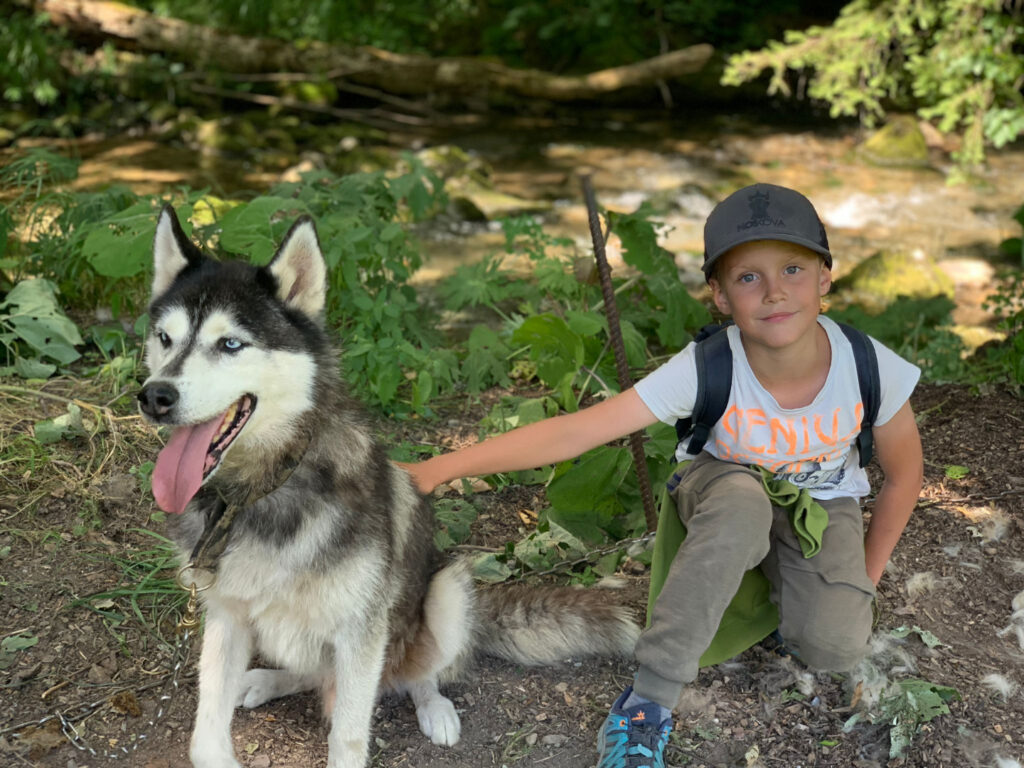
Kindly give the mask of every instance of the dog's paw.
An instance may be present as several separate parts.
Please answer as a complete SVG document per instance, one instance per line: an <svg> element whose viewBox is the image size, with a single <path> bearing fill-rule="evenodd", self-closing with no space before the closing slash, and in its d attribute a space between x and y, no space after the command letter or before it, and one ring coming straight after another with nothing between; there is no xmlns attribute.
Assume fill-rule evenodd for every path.
<svg viewBox="0 0 1024 768"><path fill-rule="evenodd" d="M240 693L236 705L250 709L258 707L266 702L290 693L294 691L294 675L282 670L268 669L251 669L244 674Z"/></svg>
<svg viewBox="0 0 1024 768"><path fill-rule="evenodd" d="M242 768L232 753L229 746L225 749L219 749L208 745L201 740L194 739L191 745L189 755L193 768Z"/></svg>
<svg viewBox="0 0 1024 768"><path fill-rule="evenodd" d="M461 730L460 719L451 700L439 695L428 702L416 707L416 713L421 731L436 745L451 746L459 741Z"/></svg>

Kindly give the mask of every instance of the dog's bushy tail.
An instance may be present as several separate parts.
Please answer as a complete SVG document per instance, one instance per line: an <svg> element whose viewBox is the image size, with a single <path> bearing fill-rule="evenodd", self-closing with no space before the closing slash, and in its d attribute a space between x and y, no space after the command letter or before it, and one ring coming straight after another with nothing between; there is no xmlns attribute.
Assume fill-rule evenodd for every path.
<svg viewBox="0 0 1024 768"><path fill-rule="evenodd" d="M529 665L552 664L571 656L594 655L631 655L640 630L627 608L614 604L607 590L564 588L543 588L519 586L501 586L482 590L477 594L478 628L478 650L508 660Z"/></svg>

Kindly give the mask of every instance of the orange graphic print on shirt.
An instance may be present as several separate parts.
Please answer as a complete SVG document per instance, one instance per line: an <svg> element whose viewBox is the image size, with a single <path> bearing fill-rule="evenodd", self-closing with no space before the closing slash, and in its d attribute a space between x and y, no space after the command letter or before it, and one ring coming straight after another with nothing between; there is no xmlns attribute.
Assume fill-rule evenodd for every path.
<svg viewBox="0 0 1024 768"><path fill-rule="evenodd" d="M718 424L719 436L716 442L716 452L720 458L738 463L763 466L778 477L796 477L798 484L805 487L831 485L839 482L850 446L859 433L864 410L863 403L858 401L852 409L838 407L829 412L808 413L796 416L769 417L759 408L744 409L734 405L730 406Z"/></svg>

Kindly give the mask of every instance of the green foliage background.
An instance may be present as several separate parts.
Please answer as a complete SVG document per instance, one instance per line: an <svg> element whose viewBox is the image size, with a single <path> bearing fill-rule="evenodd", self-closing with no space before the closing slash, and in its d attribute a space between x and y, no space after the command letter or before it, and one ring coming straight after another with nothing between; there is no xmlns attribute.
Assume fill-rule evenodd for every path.
<svg viewBox="0 0 1024 768"><path fill-rule="evenodd" d="M962 132L963 144L953 157L965 168L983 161L986 146L1002 147L1024 134L1024 98L1020 89L1024 72L1024 7L999 0L948 0L922 3L915 0L855 0L844 7L834 24L787 32L782 42L774 41L761 50L737 54L730 58L722 82L734 86L753 79L766 70L770 72L769 92L791 95L798 77L808 97L828 103L832 116L857 116L871 126L893 109L916 110L922 118L935 121L941 132Z"/></svg>
<svg viewBox="0 0 1024 768"><path fill-rule="evenodd" d="M529 66L553 72L584 72L634 62L695 43L709 43L728 58L721 83L735 86L755 80L768 71L768 93L804 97L827 106L832 117L856 117L871 126L893 111L915 111L944 132L961 134L964 142L954 156L962 172L983 161L987 148L1005 146L1024 133L1024 6L1002 0L853 0L849 3L770 0L755 7L733 0L641 0L632 3L621 0L502 0L358 1L244 0L145 0L135 4L153 12L248 35L279 37L301 45L310 39L351 46L372 45L396 52L492 57L512 66ZM145 121L152 112L155 97L180 105L197 101L182 76L217 81L216 72L188 73L189 62L136 56L127 63L110 46L95 51L71 43L42 16L14 6L0 32L0 104L18 108L6 117L0 110L0 128L17 134L89 130L103 124ZM320 82L317 99L337 100L337 91ZM247 94L255 84L229 82L229 86Z"/></svg>

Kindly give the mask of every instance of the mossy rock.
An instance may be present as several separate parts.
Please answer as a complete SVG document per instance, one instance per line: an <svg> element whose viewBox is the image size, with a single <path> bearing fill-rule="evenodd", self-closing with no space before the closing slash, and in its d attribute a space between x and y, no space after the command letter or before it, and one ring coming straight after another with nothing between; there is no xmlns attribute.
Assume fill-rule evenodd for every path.
<svg viewBox="0 0 1024 768"><path fill-rule="evenodd" d="M900 251L881 251L861 262L849 274L835 282L835 292L847 302L860 305L869 311L879 311L900 297L925 298L941 295L953 298L955 287L950 277L938 267L936 261L918 248L912 252Z"/></svg>
<svg viewBox="0 0 1024 768"><path fill-rule="evenodd" d="M445 188L450 200L449 213L459 219L469 221L486 221L513 215L548 211L552 207L550 202L525 199L497 191L490 180L491 170L487 164L458 147L447 145L441 145L421 150L416 156L424 166L433 171L445 181Z"/></svg>
<svg viewBox="0 0 1024 768"><path fill-rule="evenodd" d="M491 174L491 168L482 160L478 157L471 155L461 148L453 145L439 145L420 150L416 155L417 159L427 168L446 180L462 178L470 179L481 184L486 184Z"/></svg>
<svg viewBox="0 0 1024 768"><path fill-rule="evenodd" d="M892 117L888 123L869 137L858 149L858 155L865 161L874 165L889 167L925 167L929 165L929 153L925 137L914 117L906 115Z"/></svg>
<svg viewBox="0 0 1024 768"><path fill-rule="evenodd" d="M335 103L338 97L338 92L336 87L328 81L301 81L283 84L280 88L280 92L286 97L302 103L324 106L329 106Z"/></svg>
<svg viewBox="0 0 1024 768"><path fill-rule="evenodd" d="M451 203L449 212L469 221L478 221L493 220L518 215L547 212L553 207L549 201L526 199L496 191L492 186L479 183L471 179L457 179L446 183L446 189Z"/></svg>

